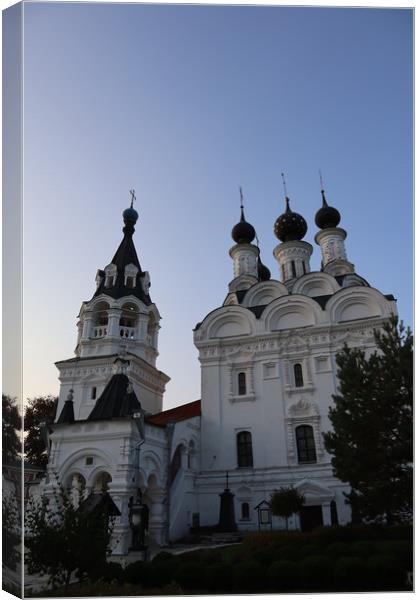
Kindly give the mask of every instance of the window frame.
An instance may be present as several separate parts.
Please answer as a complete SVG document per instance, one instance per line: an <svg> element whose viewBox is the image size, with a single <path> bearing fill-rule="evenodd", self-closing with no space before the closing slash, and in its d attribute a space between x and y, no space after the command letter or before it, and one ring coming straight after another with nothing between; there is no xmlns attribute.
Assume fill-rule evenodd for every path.
<svg viewBox="0 0 420 600"><path fill-rule="evenodd" d="M293 364L294 388L300 388L304 387L304 385L303 368L302 363L298 362Z"/></svg>
<svg viewBox="0 0 420 600"><path fill-rule="evenodd" d="M246 396L247 394L247 383L246 372L244 371L240 371L237 375L237 395L240 396Z"/></svg>
<svg viewBox="0 0 420 600"><path fill-rule="evenodd" d="M297 453L297 460L299 464L313 464L317 462L317 455L314 429L312 425L302 424L295 427L295 437ZM299 436L300 432L304 432L302 436Z"/></svg>
<svg viewBox="0 0 420 600"><path fill-rule="evenodd" d="M253 454L252 433L247 430L242 430L236 433L237 466L237 468L253 468L254 465Z"/></svg>

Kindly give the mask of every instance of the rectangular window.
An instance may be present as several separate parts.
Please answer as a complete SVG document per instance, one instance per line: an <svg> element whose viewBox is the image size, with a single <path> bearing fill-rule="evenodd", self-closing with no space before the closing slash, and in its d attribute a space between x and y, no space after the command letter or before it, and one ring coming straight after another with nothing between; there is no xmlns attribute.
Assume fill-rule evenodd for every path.
<svg viewBox="0 0 420 600"><path fill-rule="evenodd" d="M92 456L88 456L87 458L86 456L86 460L85 462L86 466L90 466L93 465L93 458Z"/></svg>
<svg viewBox="0 0 420 600"><path fill-rule="evenodd" d="M97 392L97 388L96 387L92 387L91 390L91 399L96 399Z"/></svg>
<svg viewBox="0 0 420 600"><path fill-rule="evenodd" d="M252 434L248 431L242 431L237 434L237 453L238 467L241 468L249 467L253 467Z"/></svg>
<svg viewBox="0 0 420 600"><path fill-rule="evenodd" d="M238 375L238 395L246 395L246 376L245 372L240 372Z"/></svg>
<svg viewBox="0 0 420 600"><path fill-rule="evenodd" d="M298 455L298 463L311 463L316 462L316 454L315 441L312 426L303 425L296 428L296 439Z"/></svg>
<svg viewBox="0 0 420 600"><path fill-rule="evenodd" d="M302 365L300 363L296 363L293 368L294 371L295 387L303 387L304 384L303 377Z"/></svg>

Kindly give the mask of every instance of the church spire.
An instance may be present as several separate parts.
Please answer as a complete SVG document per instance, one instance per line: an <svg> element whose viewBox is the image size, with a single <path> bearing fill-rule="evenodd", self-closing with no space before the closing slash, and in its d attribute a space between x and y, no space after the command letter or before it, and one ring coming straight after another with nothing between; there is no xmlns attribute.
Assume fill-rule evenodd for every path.
<svg viewBox="0 0 420 600"><path fill-rule="evenodd" d="M258 267L257 262L259 251L257 247L251 243L257 235L253 226L245 220L243 195L242 188L239 186L240 200L240 221L233 227L231 235L235 243L229 252L234 264L234 278L229 285L230 291L248 289L252 285L258 281Z"/></svg>
<svg viewBox="0 0 420 600"><path fill-rule="evenodd" d="M334 276L344 275L354 272L354 265L348 261L344 241L347 236L347 231L337 226L340 222L341 218L339 211L327 203L321 176L321 187L322 205L315 215L315 222L320 230L315 237L315 241L321 248L322 257L321 270L326 272Z"/></svg>
<svg viewBox="0 0 420 600"><path fill-rule="evenodd" d="M310 265L309 261L312 253L312 246L306 242L302 240L307 231L307 223L303 216L291 210L290 205L290 200L288 196L284 174L281 173L286 205L285 212L279 216L274 225L274 232L276 236L281 242L273 251L275 257L279 264L281 281L284 283L291 282L310 271Z"/></svg>
<svg viewBox="0 0 420 600"><path fill-rule="evenodd" d="M111 263L97 273L97 289L94 296L105 294L115 299L130 295L134 295L147 305L151 304L149 293L150 282L148 273L143 271L141 267L133 240L133 235L135 231L135 227L139 216L137 211L133 208L133 204L136 198L134 189L130 191L131 198L129 207L124 210L122 214L124 225L123 230L124 236L113 257Z"/></svg>

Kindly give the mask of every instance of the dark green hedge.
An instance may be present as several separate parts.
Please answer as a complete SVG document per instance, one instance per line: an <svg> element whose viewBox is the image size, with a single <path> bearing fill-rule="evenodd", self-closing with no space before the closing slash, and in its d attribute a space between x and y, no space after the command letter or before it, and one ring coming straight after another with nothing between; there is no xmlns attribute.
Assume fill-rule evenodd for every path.
<svg viewBox="0 0 420 600"><path fill-rule="evenodd" d="M225 548L207 549L176 555L162 551L150 562L137 562L129 565L123 570L117 563L109 563L98 568L92 579L123 584L137 585L146 590L158 589L167 586L178 586L184 593L220 593L309 592L407 590L407 572L412 570L413 552L411 527L348 526L344 527L324 527L307 534L296 532L273 532L249 535L242 544Z"/></svg>

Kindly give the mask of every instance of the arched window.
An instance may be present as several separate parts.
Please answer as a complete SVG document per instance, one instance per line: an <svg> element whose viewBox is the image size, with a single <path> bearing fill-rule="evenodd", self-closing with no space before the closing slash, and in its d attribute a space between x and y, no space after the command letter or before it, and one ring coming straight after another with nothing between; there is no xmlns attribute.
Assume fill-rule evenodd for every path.
<svg viewBox="0 0 420 600"><path fill-rule="evenodd" d="M95 479L94 488L94 493L99 494L104 494L108 491L112 478L110 474L106 472L100 472Z"/></svg>
<svg viewBox="0 0 420 600"><path fill-rule="evenodd" d="M282 278L284 282L286 279L285 265L283 263L281 266L282 274Z"/></svg>
<svg viewBox="0 0 420 600"><path fill-rule="evenodd" d="M306 268L305 263L306 262L302 261L302 265L303 273L306 274Z"/></svg>
<svg viewBox="0 0 420 600"><path fill-rule="evenodd" d="M292 273L292 277L295 278L296 278L296 268L295 261L293 260L291 261Z"/></svg>
<svg viewBox="0 0 420 600"><path fill-rule="evenodd" d="M253 467L252 439L250 431L242 431L237 434L237 460L239 468L248 467Z"/></svg>
<svg viewBox="0 0 420 600"><path fill-rule="evenodd" d="M294 370L295 387L303 387L304 384L303 379L302 365L300 363L296 363L293 368Z"/></svg>
<svg viewBox="0 0 420 600"><path fill-rule="evenodd" d="M245 502L241 504L241 518L244 519L248 519L250 518L249 503Z"/></svg>
<svg viewBox="0 0 420 600"><path fill-rule="evenodd" d="M238 375L238 395L246 395L246 376L245 372L240 372Z"/></svg>
<svg viewBox="0 0 420 600"><path fill-rule="evenodd" d="M312 427L307 425L301 425L296 428L296 438L298 457L298 462L303 463L316 462L316 453L314 436Z"/></svg>

